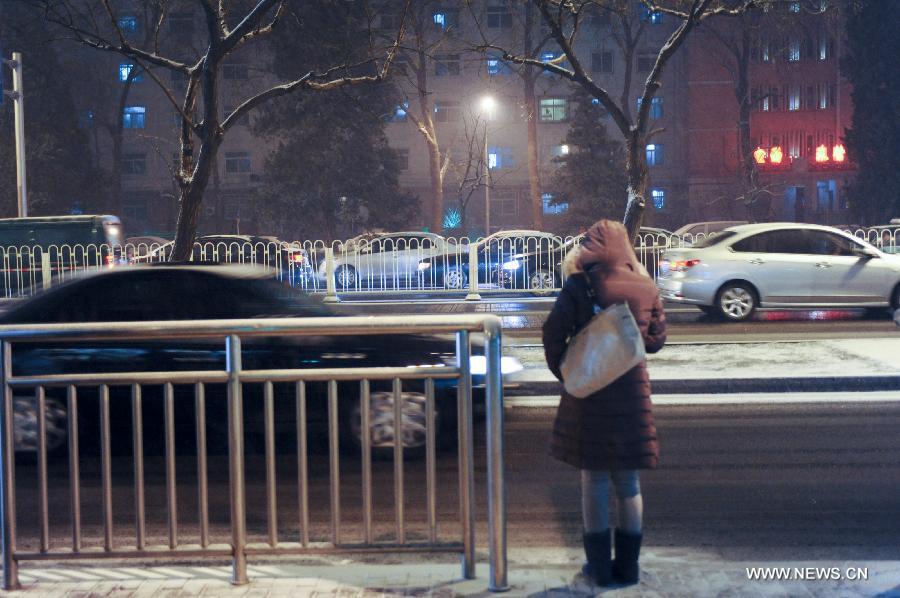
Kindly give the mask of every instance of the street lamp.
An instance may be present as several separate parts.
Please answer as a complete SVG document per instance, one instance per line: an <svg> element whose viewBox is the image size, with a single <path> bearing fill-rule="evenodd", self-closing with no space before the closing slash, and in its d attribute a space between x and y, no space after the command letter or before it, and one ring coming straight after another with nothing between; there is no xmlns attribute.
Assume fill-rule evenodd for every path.
<svg viewBox="0 0 900 598"><path fill-rule="evenodd" d="M490 157L488 151L488 121L492 119L494 110L496 107L496 100L491 96L483 96L479 102L480 111L484 118L484 157L485 205L485 236L490 236Z"/></svg>

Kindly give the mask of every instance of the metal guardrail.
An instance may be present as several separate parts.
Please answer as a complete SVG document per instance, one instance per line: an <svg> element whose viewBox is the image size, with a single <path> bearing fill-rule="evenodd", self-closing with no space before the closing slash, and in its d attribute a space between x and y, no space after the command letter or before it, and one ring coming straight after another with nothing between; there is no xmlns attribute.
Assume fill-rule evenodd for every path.
<svg viewBox="0 0 900 598"><path fill-rule="evenodd" d="M487 241L483 239L445 238L437 235L384 237L370 235L328 244L320 240L285 243L208 242L194 244L193 260L262 265L275 269L276 277L294 287L312 293L324 293L328 301L337 300L337 296L370 292L407 294L411 292L433 294L468 292L468 299L479 299L483 293L519 291L542 295L558 291L566 279L558 265L578 238L523 231ZM47 288L80 272L130 262L147 263L167 261L169 245L126 245L121 247L98 246L0 247L0 294L11 297L32 295L35 289ZM636 254L651 276L657 276L661 254L668 249L688 246L705 238L705 234L677 236L660 233L640 234L635 244ZM900 253L900 229L879 227L847 231L891 253ZM420 266L424 262L431 264L426 269Z"/></svg>
<svg viewBox="0 0 900 598"><path fill-rule="evenodd" d="M493 315L469 316L405 316L41 325L0 327L0 387L4 391L0 412L0 534L4 590L17 589L19 561L113 558L136 561L198 557L232 557L232 583L247 584L247 557L269 555L299 555L327 551L460 551L464 578L475 577L474 463L470 332L485 336L487 437L487 477L490 572L489 590L507 590L506 533L506 504L503 467L503 430L500 319ZM426 392L426 484L428 523L428 541L410 543L405 536L403 442L393 442L396 529L392 543L373 539L372 464L369 434L361 434L363 541L349 544L342 536L340 460L338 436L339 381L359 381L362 430L369 429L369 381L391 381L395 422L402 421L402 384L408 380L424 380ZM331 335L415 334L420 333L454 333L456 340L456 367L375 367L355 369L295 369L249 370L242 368L242 340L253 337ZM225 370L130 372L81 374L25 375L12 369L14 352L21 344L174 339L224 339ZM435 380L450 379L457 381L458 451L461 542L448 544L439 541L436 515ZM23 389L33 391L38 414L38 537L30 540L38 549L21 550L17 534L15 457L13 392ZM299 543L279 540L272 384L293 383L297 422ZM46 433L44 421L48 389L65 388L69 411L69 489L71 541L67 548L52 545ZM310 538L306 384L317 381L327 383L328 477L331 521L328 541L315 542ZM210 543L206 385L226 385L230 521L230 543ZM142 389L154 385L163 387L167 543L150 545L147 530ZM134 513L134 542L122 547L115 542L114 525L122 525L114 513L110 417L110 402L128 397L111 397L111 390L130 390L133 423ZM245 490L243 385L261 383L264 389L265 469L265 542L248 542ZM179 525L174 416L176 385L192 385L194 392L199 530L194 542L185 545ZM98 390L99 412L102 537L88 538L82 523L82 486L77 407L85 387Z"/></svg>

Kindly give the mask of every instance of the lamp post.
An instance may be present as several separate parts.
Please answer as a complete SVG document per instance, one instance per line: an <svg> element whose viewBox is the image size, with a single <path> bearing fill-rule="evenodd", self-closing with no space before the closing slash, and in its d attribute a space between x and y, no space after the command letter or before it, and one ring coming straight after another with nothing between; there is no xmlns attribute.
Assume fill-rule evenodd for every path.
<svg viewBox="0 0 900 598"><path fill-rule="evenodd" d="M488 122L492 119L494 110L496 106L496 100L491 96L484 96L480 101L480 110L484 118L484 177L485 199L485 236L490 236L490 170L488 146Z"/></svg>

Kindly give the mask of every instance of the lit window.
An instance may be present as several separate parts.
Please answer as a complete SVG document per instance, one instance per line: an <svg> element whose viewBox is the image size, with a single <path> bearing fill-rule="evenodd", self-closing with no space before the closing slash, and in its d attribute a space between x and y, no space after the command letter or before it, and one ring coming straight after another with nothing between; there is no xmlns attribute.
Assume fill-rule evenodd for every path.
<svg viewBox="0 0 900 598"><path fill-rule="evenodd" d="M495 57L487 57L487 71L490 76L499 75L505 75L510 73L510 69L509 65L499 58Z"/></svg>
<svg viewBox="0 0 900 598"><path fill-rule="evenodd" d="M445 55L435 56L435 75L440 76L451 75L456 76L460 75L460 54L453 54L451 55Z"/></svg>
<svg viewBox="0 0 900 598"><path fill-rule="evenodd" d="M512 27L512 14L508 6L504 2L503 4L495 5L487 7L487 26L490 28L508 28Z"/></svg>
<svg viewBox="0 0 900 598"><path fill-rule="evenodd" d="M246 151L237 151L233 152L225 152L225 172L228 174L242 174L251 172L251 159L250 152Z"/></svg>
<svg viewBox="0 0 900 598"><path fill-rule="evenodd" d="M796 62L800 60L801 54L801 42L799 38L792 38L789 40L788 53L788 60L791 62Z"/></svg>
<svg viewBox="0 0 900 598"><path fill-rule="evenodd" d="M796 111L800 109L800 101L801 95L799 86L793 86L789 89L788 102L788 111Z"/></svg>
<svg viewBox="0 0 900 598"><path fill-rule="evenodd" d="M125 63L121 63L118 68L118 78L120 82L124 82L128 81L129 77L135 68L135 64ZM136 72L132 78L132 82L138 82L142 80L142 74Z"/></svg>
<svg viewBox="0 0 900 598"><path fill-rule="evenodd" d="M439 12L433 14L433 18L434 24L441 29L444 29L446 26L446 17L445 13Z"/></svg>
<svg viewBox="0 0 900 598"><path fill-rule="evenodd" d="M646 159L649 166L655 166L663 164L663 144L648 144L646 147Z"/></svg>
<svg viewBox="0 0 900 598"><path fill-rule="evenodd" d="M556 158L560 158L566 156L570 153L570 147L566 143L561 145L554 145L550 147L550 153L551 157Z"/></svg>
<svg viewBox="0 0 900 598"><path fill-rule="evenodd" d="M569 206L568 202L553 203L554 199L553 194L549 193L542 193L542 205L544 214L562 214L568 211Z"/></svg>
<svg viewBox="0 0 900 598"><path fill-rule="evenodd" d="M129 106L124 109L123 118L123 128L129 129L143 129L146 125L145 116L146 118L146 108L142 106Z"/></svg>
<svg viewBox="0 0 900 598"><path fill-rule="evenodd" d="M222 75L224 79L233 80L247 80L249 75L248 65L244 64L233 64L224 64L222 67Z"/></svg>
<svg viewBox="0 0 900 598"><path fill-rule="evenodd" d="M662 23L662 13L657 11L653 11L645 7L641 7L641 21L649 23L654 25Z"/></svg>
<svg viewBox="0 0 900 598"><path fill-rule="evenodd" d="M553 98L551 99L541 99L539 109L539 120L542 122L564 122L567 118L567 99Z"/></svg>
<svg viewBox="0 0 900 598"><path fill-rule="evenodd" d="M409 104L406 100L403 103L395 107L395 108L389 119L390 122L407 122L407 115Z"/></svg>
<svg viewBox="0 0 900 598"><path fill-rule="evenodd" d="M657 210L663 210L665 207L665 192L663 189L655 188L651 190L651 196L654 207Z"/></svg>
<svg viewBox="0 0 900 598"><path fill-rule="evenodd" d="M121 171L123 175L142 175L146 173L146 153L129 153L127 154L123 154L121 162Z"/></svg>
<svg viewBox="0 0 900 598"><path fill-rule="evenodd" d="M513 150L511 147L490 147L488 150L488 169L500 169L513 168L515 165Z"/></svg>
<svg viewBox="0 0 900 598"><path fill-rule="evenodd" d="M541 53L541 62L551 62L559 57L560 53L550 52L549 51Z"/></svg>
<svg viewBox="0 0 900 598"><path fill-rule="evenodd" d="M443 9L433 13L432 17L435 29L437 30L444 31L450 28L458 26L458 10L448 9Z"/></svg>
<svg viewBox="0 0 900 598"><path fill-rule="evenodd" d="M651 99L650 116L651 119L656 120L662 117L663 113L663 103L661 97L655 97ZM637 98L637 108L639 111L642 103L642 98Z"/></svg>
<svg viewBox="0 0 900 598"><path fill-rule="evenodd" d="M792 13L800 13L800 2L796 1L792 1L789 5L789 11Z"/></svg>
<svg viewBox="0 0 900 598"><path fill-rule="evenodd" d="M119 28L125 36L127 38L133 37L138 31L138 19L134 16L123 16L118 19L117 22Z"/></svg>

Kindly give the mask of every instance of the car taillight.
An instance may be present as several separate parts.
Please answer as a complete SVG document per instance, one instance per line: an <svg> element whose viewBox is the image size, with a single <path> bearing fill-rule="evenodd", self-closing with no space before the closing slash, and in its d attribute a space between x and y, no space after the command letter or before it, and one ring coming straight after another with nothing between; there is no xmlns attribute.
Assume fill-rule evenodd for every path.
<svg viewBox="0 0 900 598"><path fill-rule="evenodd" d="M115 256L111 255L107 255L106 257L105 255L105 263L107 267L111 267L115 266L116 262Z"/></svg>
<svg viewBox="0 0 900 598"><path fill-rule="evenodd" d="M306 263L306 256L301 253L293 253L289 255L289 261L296 265L302 265Z"/></svg>
<svg viewBox="0 0 900 598"><path fill-rule="evenodd" d="M672 261L670 266L673 271L683 272L699 264L701 260L697 259L691 259L689 260L680 260Z"/></svg>

